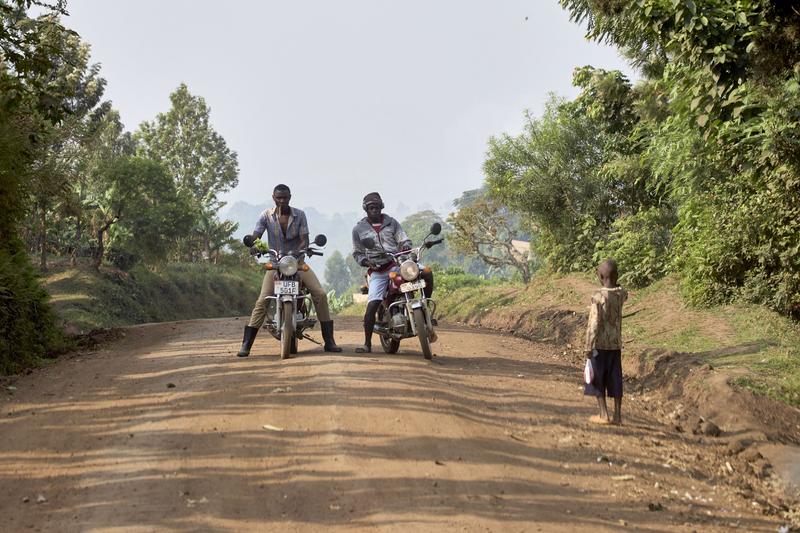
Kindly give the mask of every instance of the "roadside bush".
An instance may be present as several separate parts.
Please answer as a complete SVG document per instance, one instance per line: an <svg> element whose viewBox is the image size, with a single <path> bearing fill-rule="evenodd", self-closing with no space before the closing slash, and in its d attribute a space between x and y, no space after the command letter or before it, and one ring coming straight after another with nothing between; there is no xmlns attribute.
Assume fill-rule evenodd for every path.
<svg viewBox="0 0 800 533"><path fill-rule="evenodd" d="M15 238L12 243L6 242L0 249L0 374L14 373L25 367L33 365L38 358L45 357L49 351L60 347L64 341L61 334L54 325L53 317L47 303L47 294L39 284L36 274L19 242Z"/></svg>
<svg viewBox="0 0 800 533"><path fill-rule="evenodd" d="M435 292L446 294L450 293L459 288L475 287L492 284L493 282L477 275L469 274L459 267L450 267L446 270L434 273Z"/></svg>
<svg viewBox="0 0 800 533"><path fill-rule="evenodd" d="M609 238L597 243L593 261L597 264L606 259L612 258L618 263L620 274L619 280L622 285L638 288L646 286L661 278L667 271L669 264L668 252L671 242L671 230L675 223L675 217L671 210L654 207L650 207L631 215L621 217L614 221Z"/></svg>
<svg viewBox="0 0 800 533"><path fill-rule="evenodd" d="M335 290L330 290L327 295L330 313L334 316L353 304L353 300L352 293L346 292L339 296L337 296Z"/></svg>

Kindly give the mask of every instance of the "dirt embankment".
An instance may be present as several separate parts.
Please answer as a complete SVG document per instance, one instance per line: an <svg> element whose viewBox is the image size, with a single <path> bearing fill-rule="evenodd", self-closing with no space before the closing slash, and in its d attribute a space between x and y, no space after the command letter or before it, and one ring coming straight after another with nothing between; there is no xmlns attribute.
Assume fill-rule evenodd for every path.
<svg viewBox="0 0 800 533"><path fill-rule="evenodd" d="M730 363L740 356L758 353L768 340L722 346L733 336L729 322L684 307L674 293L657 294L657 305L653 305L654 298L632 298L625 310L623 326L626 345L623 351L623 365L627 391L639 394L646 408L674 432L722 446L716 461L723 478L746 494L758 493L776 503L776 508L789 507L786 502L800 500L800 446L800 409L734 385L737 379L749 374L745 366ZM527 288L493 288L495 298L469 296L456 301L450 318L460 323L504 332L535 341L552 342L560 359L581 369L588 302L595 285L587 280L576 277L564 277ZM687 345L707 343L714 349L684 351L670 349L668 340L656 347L647 345L648 340L669 329L674 330L673 339ZM443 305L442 312L447 317L448 305ZM700 340L688 338L695 333Z"/></svg>
<svg viewBox="0 0 800 533"><path fill-rule="evenodd" d="M99 272L87 266L71 267L64 265L53 265L49 273L42 282L51 297L51 305L69 334L76 335L100 329L145 323L239 315L249 312L253 303L252 287L260 285L260 274L248 268L216 265L171 263L154 272L138 265L128 272L105 266Z"/></svg>

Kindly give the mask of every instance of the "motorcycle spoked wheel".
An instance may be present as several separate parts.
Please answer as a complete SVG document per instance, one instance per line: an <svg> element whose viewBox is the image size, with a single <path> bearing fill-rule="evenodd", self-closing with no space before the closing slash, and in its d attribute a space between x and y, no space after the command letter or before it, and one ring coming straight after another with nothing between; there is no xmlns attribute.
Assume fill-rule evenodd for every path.
<svg viewBox="0 0 800 533"><path fill-rule="evenodd" d="M423 355L428 360L432 360L432 352L429 339L428 329L424 314L422 309L414 309L413 316L415 324L417 335Z"/></svg>
<svg viewBox="0 0 800 533"><path fill-rule="evenodd" d="M290 350L291 354L296 354L298 351L298 333L299 332L295 331L293 337ZM305 299L300 299L298 307L298 313L306 315L305 307L306 303Z"/></svg>
<svg viewBox="0 0 800 533"><path fill-rule="evenodd" d="M390 354L394 354L399 350L400 341L392 338L392 337L386 334L379 334L380 342L385 353ZM388 320L384 325L384 321L386 310L382 304L378 309L377 316L377 323L381 324L388 327Z"/></svg>
<svg viewBox="0 0 800 533"><path fill-rule="evenodd" d="M288 359L292 353L292 345L294 345L296 352L296 338L294 334L293 321L293 309L292 302L288 301L282 303L282 316L283 322L281 332L281 348L280 359Z"/></svg>

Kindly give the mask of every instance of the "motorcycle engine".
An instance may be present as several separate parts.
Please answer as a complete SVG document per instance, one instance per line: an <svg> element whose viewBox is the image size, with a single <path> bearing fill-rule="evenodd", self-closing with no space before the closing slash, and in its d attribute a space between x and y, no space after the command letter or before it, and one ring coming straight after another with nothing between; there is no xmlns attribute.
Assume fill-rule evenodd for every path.
<svg viewBox="0 0 800 533"><path fill-rule="evenodd" d="M405 330L406 322L404 315L400 311L392 315L390 325L392 330L402 333Z"/></svg>

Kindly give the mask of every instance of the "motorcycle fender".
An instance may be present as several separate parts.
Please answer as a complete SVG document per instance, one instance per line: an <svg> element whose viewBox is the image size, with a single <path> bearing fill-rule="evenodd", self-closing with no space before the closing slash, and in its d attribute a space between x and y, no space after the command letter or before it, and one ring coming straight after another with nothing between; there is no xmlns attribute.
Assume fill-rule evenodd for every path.
<svg viewBox="0 0 800 533"><path fill-rule="evenodd" d="M418 300L416 301L411 302L411 309L419 309L423 307L422 302Z"/></svg>
<svg viewBox="0 0 800 533"><path fill-rule="evenodd" d="M289 295L281 295L280 298L281 303L289 301L293 301L294 297L295 296Z"/></svg>

